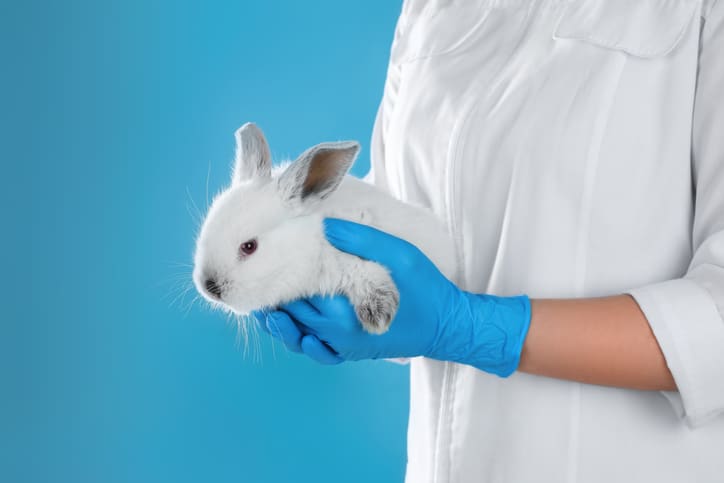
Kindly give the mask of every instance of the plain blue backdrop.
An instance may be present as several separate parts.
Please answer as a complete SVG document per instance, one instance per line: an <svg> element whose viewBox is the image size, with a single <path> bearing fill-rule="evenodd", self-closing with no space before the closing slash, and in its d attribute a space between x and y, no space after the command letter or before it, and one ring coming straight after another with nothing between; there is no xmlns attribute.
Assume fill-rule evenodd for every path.
<svg viewBox="0 0 724 483"><path fill-rule="evenodd" d="M403 479L408 401L408 369L383 362L351 363L336 367L321 367L260 337L246 355L235 326L200 303L189 306L193 293L177 297L189 280L197 210L204 211L208 197L227 184L236 127L253 119L266 131L275 159L294 156L310 145L329 140L359 139L365 147L354 171L359 176L368 170L369 137L381 93L400 0L237 1L137 0L118 2L81 0L54 2L0 0L1 103L3 254L0 413L0 482L317 482L398 482Z"/></svg>

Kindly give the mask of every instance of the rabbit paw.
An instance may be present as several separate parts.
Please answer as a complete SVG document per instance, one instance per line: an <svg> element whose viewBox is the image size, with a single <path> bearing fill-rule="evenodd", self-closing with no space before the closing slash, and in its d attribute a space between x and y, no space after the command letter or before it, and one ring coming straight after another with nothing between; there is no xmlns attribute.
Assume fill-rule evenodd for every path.
<svg viewBox="0 0 724 483"><path fill-rule="evenodd" d="M378 280L369 284L364 292L355 305L355 312L363 327L368 333L375 334L382 334L387 331L396 313L399 303L399 292L391 279L387 275L386 280Z"/></svg>

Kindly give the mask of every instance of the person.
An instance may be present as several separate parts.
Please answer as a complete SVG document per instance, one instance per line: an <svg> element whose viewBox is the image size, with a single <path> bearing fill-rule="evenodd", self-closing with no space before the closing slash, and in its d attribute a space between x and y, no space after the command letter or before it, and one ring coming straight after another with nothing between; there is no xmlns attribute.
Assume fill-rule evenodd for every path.
<svg viewBox="0 0 724 483"><path fill-rule="evenodd" d="M386 265L400 290L400 307L388 333L379 336L363 332L347 299L314 297L290 303L266 318L263 327L291 348L325 364L372 358L412 357L407 482L724 482L724 61L724 0L405 0L395 31L384 92L373 131L370 181L403 200L429 207L447 223L462 271L449 282L415 246L369 227L338 220L325 220L326 237L339 249Z"/></svg>

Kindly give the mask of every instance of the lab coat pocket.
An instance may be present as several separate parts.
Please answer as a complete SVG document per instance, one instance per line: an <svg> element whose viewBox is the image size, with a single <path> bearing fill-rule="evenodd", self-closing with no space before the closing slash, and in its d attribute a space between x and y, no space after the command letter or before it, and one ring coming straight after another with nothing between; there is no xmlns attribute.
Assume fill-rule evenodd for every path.
<svg viewBox="0 0 724 483"><path fill-rule="evenodd" d="M700 0L578 0L567 5L553 34L553 38L559 41L580 41L603 48L617 50L638 58L647 59L663 57L674 51L689 27L695 12L700 11Z"/></svg>
<svg viewBox="0 0 724 483"><path fill-rule="evenodd" d="M400 37L394 43L390 59L393 64L402 64L426 58L457 52L470 43L479 27L485 22L487 10L481 1L467 1L447 2L443 5L438 5L436 1L428 3L419 11L406 18L405 25Z"/></svg>

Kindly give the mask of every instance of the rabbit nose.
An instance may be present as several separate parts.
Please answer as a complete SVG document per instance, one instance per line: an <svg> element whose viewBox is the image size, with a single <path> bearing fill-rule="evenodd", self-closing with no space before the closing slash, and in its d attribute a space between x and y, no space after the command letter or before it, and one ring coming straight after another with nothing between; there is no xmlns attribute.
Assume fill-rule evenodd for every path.
<svg viewBox="0 0 724 483"><path fill-rule="evenodd" d="M221 297L221 289L217 283L214 279L209 278L205 282L205 287L208 292L215 298L220 299Z"/></svg>

